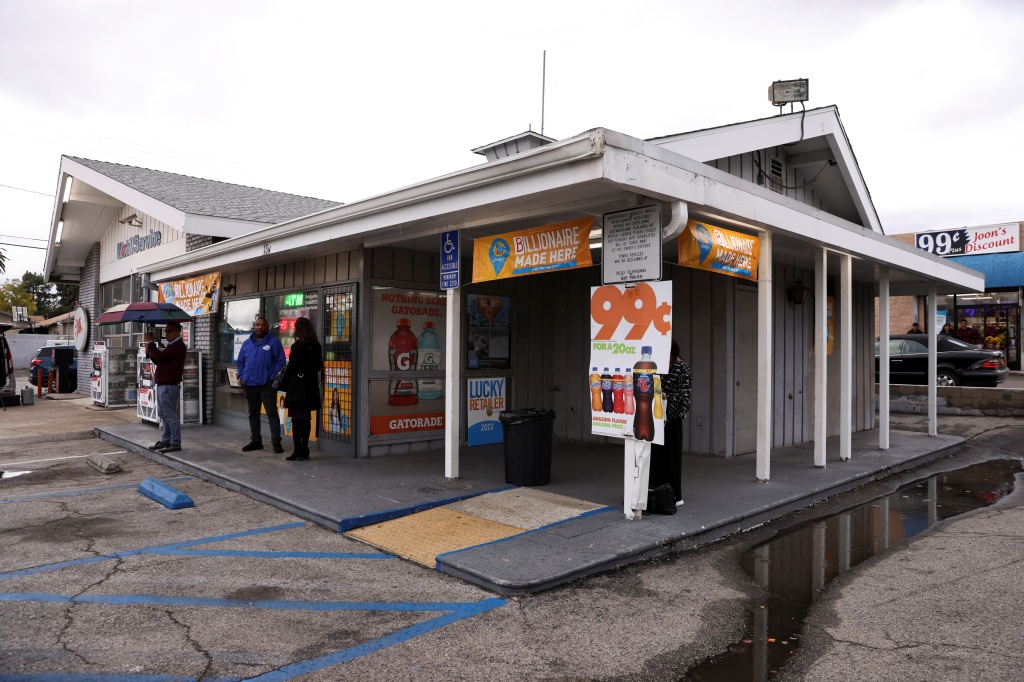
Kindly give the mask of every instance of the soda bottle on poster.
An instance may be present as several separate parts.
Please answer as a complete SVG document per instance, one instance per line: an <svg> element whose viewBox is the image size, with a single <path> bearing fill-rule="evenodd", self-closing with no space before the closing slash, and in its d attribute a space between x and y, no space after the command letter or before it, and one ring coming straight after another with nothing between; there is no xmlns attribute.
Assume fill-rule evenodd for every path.
<svg viewBox="0 0 1024 682"><path fill-rule="evenodd" d="M435 325L433 321L425 321L423 331L418 338L417 359L417 369L426 371L439 370L441 362L442 344L439 336L435 330ZM442 379L419 379L418 384L418 396L420 400L431 400L443 398L443 389L444 383Z"/></svg>
<svg viewBox="0 0 1024 682"><path fill-rule="evenodd" d="M655 419L664 419L663 398L660 376L655 374L654 379L654 390L653 413Z"/></svg>
<svg viewBox="0 0 1024 682"><path fill-rule="evenodd" d="M614 413L621 414L625 412L624 394L624 378L621 372L621 368L615 368L615 372L612 378L613 398L613 407Z"/></svg>
<svg viewBox="0 0 1024 682"><path fill-rule="evenodd" d="M417 364L417 349L418 341L416 336L411 330L411 321L406 318L400 318L397 322L397 329L390 338L388 351L390 371L411 371L415 369ZM388 404L393 405L412 405L418 403L418 390L417 381L413 379L389 381L389 387Z"/></svg>
<svg viewBox="0 0 1024 682"><path fill-rule="evenodd" d="M656 376L657 365L651 360L652 346L642 346L641 351L641 360L636 363L633 368L633 390L636 407L636 411L634 419L634 438L652 442L655 437L655 426L653 410L654 390L654 380Z"/></svg>
<svg viewBox="0 0 1024 682"><path fill-rule="evenodd" d="M633 415L635 411L635 402L633 390L633 376L631 368L627 368L624 383L623 381L624 391L623 395L625 406L625 414L629 415Z"/></svg>
<svg viewBox="0 0 1024 682"><path fill-rule="evenodd" d="M609 372L609 368L605 367L601 376L602 412L612 413L614 409L613 382L612 376Z"/></svg>
<svg viewBox="0 0 1024 682"><path fill-rule="evenodd" d="M602 400L601 375L598 373L596 365L589 376L589 383L592 399L592 412L602 412Z"/></svg>

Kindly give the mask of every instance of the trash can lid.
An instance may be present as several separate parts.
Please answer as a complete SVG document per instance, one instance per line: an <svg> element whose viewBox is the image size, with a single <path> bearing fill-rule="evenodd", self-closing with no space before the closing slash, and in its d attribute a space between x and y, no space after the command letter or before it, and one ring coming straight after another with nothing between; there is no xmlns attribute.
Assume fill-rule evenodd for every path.
<svg viewBox="0 0 1024 682"><path fill-rule="evenodd" d="M519 410L503 411L498 414L499 421L504 423L552 420L555 418L556 414L554 410L546 408L524 408Z"/></svg>

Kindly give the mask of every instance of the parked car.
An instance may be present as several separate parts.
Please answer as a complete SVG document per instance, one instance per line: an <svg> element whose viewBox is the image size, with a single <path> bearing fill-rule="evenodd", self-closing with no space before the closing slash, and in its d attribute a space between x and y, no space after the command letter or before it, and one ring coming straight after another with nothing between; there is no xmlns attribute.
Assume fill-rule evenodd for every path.
<svg viewBox="0 0 1024 682"><path fill-rule="evenodd" d="M936 378L938 386L978 385L983 386L995 386L1007 379L1009 372L1002 351L981 348L949 336L939 335L937 349L937 373ZM900 384L927 384L928 345L934 337L929 334L900 334L890 336L889 342L890 364L890 382ZM879 363L879 340L875 341L875 376L878 381Z"/></svg>
<svg viewBox="0 0 1024 682"><path fill-rule="evenodd" d="M14 326L3 322L0 326L0 400L5 405L11 404L15 405L19 404L20 399L15 382L13 357L8 343L3 333L10 329Z"/></svg>
<svg viewBox="0 0 1024 682"><path fill-rule="evenodd" d="M74 349L74 358L70 367L70 385L65 389L73 393L77 388L77 361L78 353L73 344L52 344L40 348L30 362L29 373L29 381L33 386L37 386L41 379L44 386L46 385L52 365L52 351L54 347L69 348Z"/></svg>

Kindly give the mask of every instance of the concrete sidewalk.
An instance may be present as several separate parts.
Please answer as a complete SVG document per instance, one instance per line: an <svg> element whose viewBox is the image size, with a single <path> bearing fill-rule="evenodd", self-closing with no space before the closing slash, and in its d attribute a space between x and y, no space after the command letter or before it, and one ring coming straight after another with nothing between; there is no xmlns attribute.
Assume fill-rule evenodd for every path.
<svg viewBox="0 0 1024 682"><path fill-rule="evenodd" d="M638 521L626 521L623 514L623 446L554 442L551 483L536 490L588 503L586 513L486 543L440 554L436 559L437 569L503 594L534 593L583 576L665 553L698 546L758 525L831 496L950 454L965 445L964 437L893 431L888 452L877 450L877 431L853 434L853 458L848 462L838 462L838 439L829 439L827 468L813 467L813 443L773 450L769 483L757 483L753 454L728 459L690 455L684 458L683 504L673 516L649 515ZM511 487L504 480L503 448L497 445L462 449L460 479L444 479L444 453L436 452L357 460L314 450L309 462L290 462L269 450L241 453L247 435L220 425L184 426L182 451L163 455L147 449L160 437L155 425L140 422L132 410L103 410L85 399L46 400L0 412L0 445L24 445L38 442L87 437L92 432L135 453L218 484L343 533ZM496 506L486 517L500 523L506 511Z"/></svg>

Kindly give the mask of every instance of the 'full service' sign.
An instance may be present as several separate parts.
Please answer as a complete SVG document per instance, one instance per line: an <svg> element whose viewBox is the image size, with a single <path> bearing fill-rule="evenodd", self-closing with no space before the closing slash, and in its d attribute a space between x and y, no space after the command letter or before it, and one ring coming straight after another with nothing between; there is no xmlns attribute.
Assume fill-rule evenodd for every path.
<svg viewBox="0 0 1024 682"><path fill-rule="evenodd" d="M985 226L916 233L915 244L918 248L943 257L1020 251L1020 230L1018 222Z"/></svg>

